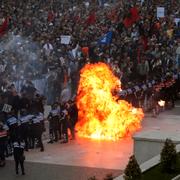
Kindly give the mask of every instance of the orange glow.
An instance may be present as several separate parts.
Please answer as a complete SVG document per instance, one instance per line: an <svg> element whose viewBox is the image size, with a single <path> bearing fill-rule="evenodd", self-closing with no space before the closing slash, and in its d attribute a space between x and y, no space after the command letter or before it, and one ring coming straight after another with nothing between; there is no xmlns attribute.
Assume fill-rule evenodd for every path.
<svg viewBox="0 0 180 180"><path fill-rule="evenodd" d="M97 63L95 64L88 64L84 66L81 70L80 79L78 90L77 98L78 116L78 122L76 128L78 132L78 136L82 137L86 137L94 139L117 140L120 138L131 135L136 131L141 128L141 122L144 115L142 109L135 108L127 102L123 100L118 100L118 96L111 95L113 90L120 90L121 86L121 82L118 78L114 76L107 64L101 63Z"/></svg>
<svg viewBox="0 0 180 180"><path fill-rule="evenodd" d="M159 101L158 102L159 106L163 107L164 105L165 107L165 101L161 100Z"/></svg>

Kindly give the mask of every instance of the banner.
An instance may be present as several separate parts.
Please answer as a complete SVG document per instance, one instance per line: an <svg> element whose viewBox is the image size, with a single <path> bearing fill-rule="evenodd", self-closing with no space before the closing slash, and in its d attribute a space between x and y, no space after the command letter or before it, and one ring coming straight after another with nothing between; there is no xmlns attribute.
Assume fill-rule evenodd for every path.
<svg viewBox="0 0 180 180"><path fill-rule="evenodd" d="M12 106L8 104L4 104L2 111L7 113L11 112L12 108Z"/></svg>
<svg viewBox="0 0 180 180"><path fill-rule="evenodd" d="M163 7L157 7L157 18L163 18L165 15L165 8Z"/></svg>
<svg viewBox="0 0 180 180"><path fill-rule="evenodd" d="M61 35L61 44L69 45L68 44L70 43L71 37L70 35Z"/></svg>

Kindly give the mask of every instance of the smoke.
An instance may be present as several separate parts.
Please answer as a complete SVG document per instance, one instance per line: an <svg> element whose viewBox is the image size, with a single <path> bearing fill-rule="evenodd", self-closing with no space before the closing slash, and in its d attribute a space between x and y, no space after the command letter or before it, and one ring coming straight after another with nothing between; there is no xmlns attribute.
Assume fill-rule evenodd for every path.
<svg viewBox="0 0 180 180"><path fill-rule="evenodd" d="M6 65L6 71L8 71L9 77L14 80L32 79L36 77L41 74L42 70L42 64L40 61L41 51L40 46L36 43L32 41L32 39L25 37L20 36L22 35L14 35L13 33L9 33L0 43L0 53L1 59Z"/></svg>

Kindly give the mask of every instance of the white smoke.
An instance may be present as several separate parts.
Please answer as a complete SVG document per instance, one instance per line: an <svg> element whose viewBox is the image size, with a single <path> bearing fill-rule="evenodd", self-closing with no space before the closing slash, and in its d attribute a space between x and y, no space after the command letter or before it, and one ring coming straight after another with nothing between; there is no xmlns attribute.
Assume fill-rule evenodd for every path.
<svg viewBox="0 0 180 180"><path fill-rule="evenodd" d="M23 79L28 78L32 78L36 76L41 73L42 69L42 65L39 60L40 59L41 51L40 46L36 43L32 41L32 39L20 36L21 35L14 35L13 33L9 33L8 35L4 37L3 41L0 42L0 55L6 66L12 68L12 71L10 75L13 78Z"/></svg>

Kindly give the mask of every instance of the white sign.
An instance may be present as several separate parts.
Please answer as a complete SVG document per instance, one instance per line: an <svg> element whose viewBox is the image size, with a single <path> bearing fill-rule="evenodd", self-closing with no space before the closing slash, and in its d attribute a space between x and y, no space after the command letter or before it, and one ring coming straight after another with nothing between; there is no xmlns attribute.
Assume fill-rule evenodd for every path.
<svg viewBox="0 0 180 180"><path fill-rule="evenodd" d="M71 38L71 36L67 35L61 35L61 44L66 44L67 46L70 42Z"/></svg>
<svg viewBox="0 0 180 180"><path fill-rule="evenodd" d="M8 104L4 104L2 111L8 113L11 111L12 107L12 106Z"/></svg>
<svg viewBox="0 0 180 180"><path fill-rule="evenodd" d="M180 18L175 18L174 21L176 24L177 26L180 21Z"/></svg>
<svg viewBox="0 0 180 180"><path fill-rule="evenodd" d="M90 3L88 2L84 2L84 3L87 9L89 7Z"/></svg>
<svg viewBox="0 0 180 180"><path fill-rule="evenodd" d="M165 15L165 8L163 7L157 7L157 18L163 18Z"/></svg>

